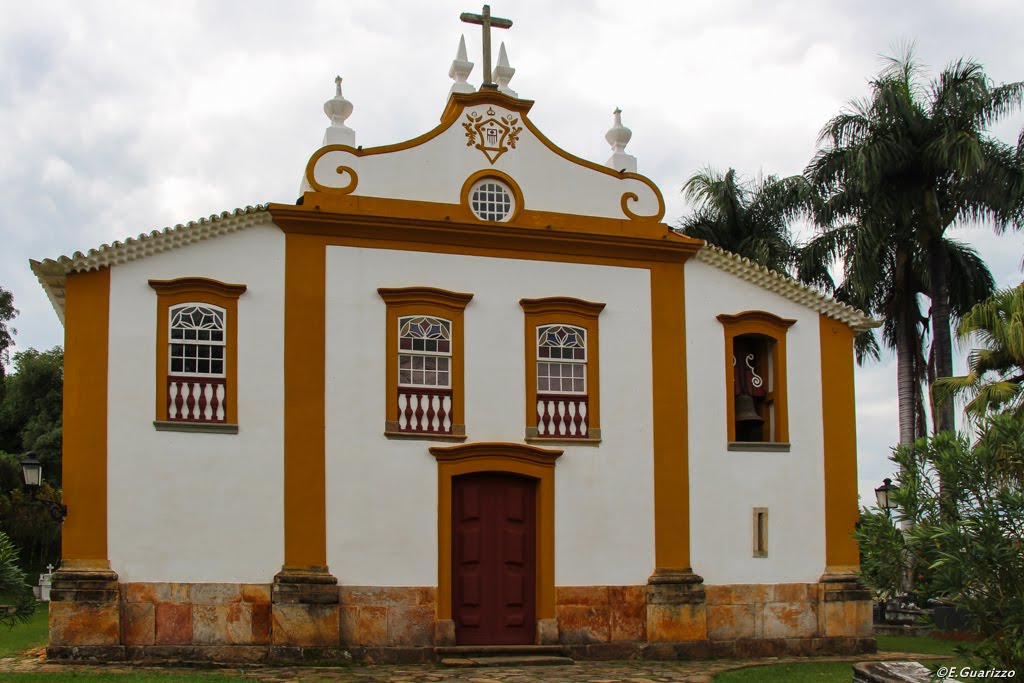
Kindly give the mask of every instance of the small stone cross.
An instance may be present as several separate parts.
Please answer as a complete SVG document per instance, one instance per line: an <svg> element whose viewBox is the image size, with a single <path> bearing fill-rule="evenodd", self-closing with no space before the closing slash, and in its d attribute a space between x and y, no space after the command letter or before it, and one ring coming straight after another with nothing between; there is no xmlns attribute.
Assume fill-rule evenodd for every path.
<svg viewBox="0 0 1024 683"><path fill-rule="evenodd" d="M492 89L496 87L492 80L491 59L491 40L490 31L491 27L507 29L513 26L512 20L490 16L490 5L484 4L482 14L476 14L465 12L460 15L461 21L472 24L483 25L483 83L481 87Z"/></svg>
<svg viewBox="0 0 1024 683"><path fill-rule="evenodd" d="M48 564L47 567L48 573L52 574L53 572L54 567L52 564Z"/></svg>

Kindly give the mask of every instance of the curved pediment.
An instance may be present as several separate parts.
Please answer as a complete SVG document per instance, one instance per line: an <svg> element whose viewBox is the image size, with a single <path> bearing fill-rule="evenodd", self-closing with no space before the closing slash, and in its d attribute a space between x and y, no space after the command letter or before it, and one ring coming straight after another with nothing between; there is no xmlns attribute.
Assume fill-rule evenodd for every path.
<svg viewBox="0 0 1024 683"><path fill-rule="evenodd" d="M307 165L305 179L311 193L423 202L467 208L467 180L491 176L509 186L519 207L509 222L514 223L524 214L557 214L658 223L664 216L665 206L660 190L650 179L635 173L619 171L576 157L555 146L527 117L533 102L516 99L493 90L467 94L452 94L438 127L422 135L401 143L366 149L331 144L316 151Z"/></svg>

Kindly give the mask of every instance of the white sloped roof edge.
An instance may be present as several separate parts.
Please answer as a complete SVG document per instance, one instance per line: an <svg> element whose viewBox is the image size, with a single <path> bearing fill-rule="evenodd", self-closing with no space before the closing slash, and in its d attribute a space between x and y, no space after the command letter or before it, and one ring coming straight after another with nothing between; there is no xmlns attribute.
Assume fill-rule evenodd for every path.
<svg viewBox="0 0 1024 683"><path fill-rule="evenodd" d="M695 258L699 261L742 279L848 325L858 333L880 326L881 322L874 319L854 307L840 302L783 274L773 271L750 260L712 245L706 244L697 252Z"/></svg>
<svg viewBox="0 0 1024 683"><path fill-rule="evenodd" d="M259 223L269 215L266 205L260 204L223 212L183 224L141 234L137 237L102 245L85 253L79 251L69 256L60 256L55 259L31 260L30 264L33 272L43 287L60 320L64 323L64 287L68 273L95 270L104 267L131 262L152 255L211 238L243 230Z"/></svg>

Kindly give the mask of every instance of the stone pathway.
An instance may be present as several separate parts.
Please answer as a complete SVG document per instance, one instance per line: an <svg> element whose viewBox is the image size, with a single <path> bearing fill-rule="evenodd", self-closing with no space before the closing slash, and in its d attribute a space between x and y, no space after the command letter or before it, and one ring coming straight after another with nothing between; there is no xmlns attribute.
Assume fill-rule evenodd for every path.
<svg viewBox="0 0 1024 683"><path fill-rule="evenodd" d="M715 675L724 671L745 667L795 663L911 660L922 661L942 658L938 656L890 652L854 657L787 657L750 660L584 662L569 666L556 666L513 668L472 668L458 669L421 666L270 667L183 669L179 667L112 665L103 666L47 663L43 649L29 651L20 657L0 659L0 673L101 672L107 674L126 674L144 672L182 673L191 672L199 676L209 673L237 676L259 683L292 683L330 681L342 681L346 683L532 683L538 681L553 683L711 683Z"/></svg>

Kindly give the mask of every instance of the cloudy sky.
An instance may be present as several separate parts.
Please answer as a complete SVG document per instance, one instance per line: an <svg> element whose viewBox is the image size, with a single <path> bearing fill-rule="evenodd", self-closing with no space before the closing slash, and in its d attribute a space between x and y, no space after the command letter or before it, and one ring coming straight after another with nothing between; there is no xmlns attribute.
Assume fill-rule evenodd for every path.
<svg viewBox="0 0 1024 683"><path fill-rule="evenodd" d="M349 123L364 147L414 138L437 124L450 84L447 74L460 34L465 33L477 85L481 76L479 28L459 23L459 12L481 10L465 0L402 1L338 0L296 2L176 0L172 3L117 1L68 2L0 0L0 285L13 291L19 309L17 349L62 344L62 328L28 267L28 258L53 257L248 204L294 201L306 160L319 145L326 123L321 104L333 94L335 74L344 76L344 93L356 106ZM799 174L812 156L819 128L849 100L866 95L868 79L880 69L881 57L914 40L920 60L933 72L961 56L977 59L997 83L1024 79L1024 4L1017 0L806 2L779 0L696 2L494 0L493 13L516 22L510 31L497 31L517 72L510 86L536 103L530 117L557 145L584 158L604 162L610 153L603 137L617 105L635 135L627 150L638 157L640 171L656 180L666 197L670 224L687 210L678 189L701 166L734 167L743 173ZM857 371L860 490L865 497L888 471L887 452L897 435L894 363L890 360ZM979 248L1003 286L1019 283L1024 234L996 236L985 226L956 231ZM1020 113L993 131L1005 140L1015 140L1024 123Z"/></svg>

